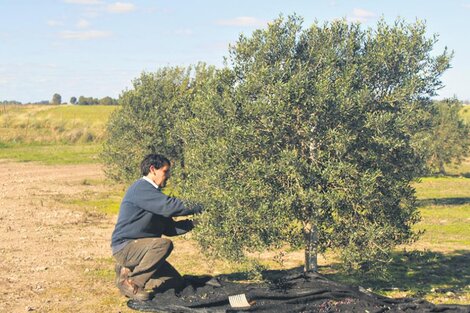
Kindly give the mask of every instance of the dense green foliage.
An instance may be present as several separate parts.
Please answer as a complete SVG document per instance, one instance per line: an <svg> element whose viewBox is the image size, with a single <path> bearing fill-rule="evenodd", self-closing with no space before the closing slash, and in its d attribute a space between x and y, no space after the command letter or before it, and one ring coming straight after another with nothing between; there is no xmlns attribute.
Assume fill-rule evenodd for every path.
<svg viewBox="0 0 470 313"><path fill-rule="evenodd" d="M285 245L306 250L306 270L315 269L314 256L330 248L338 250L349 268L369 268L370 261L383 262L388 261L388 253L395 245L412 241L416 236L410 227L419 220L414 193L410 183L425 171L425 145L429 139L419 131L423 126L430 127L433 107L430 98L441 85L439 77L449 66L450 56L445 52L437 56L430 55L436 38L426 38L424 24L406 24L400 21L390 26L381 21L374 29L362 29L360 25L337 21L303 29L301 19L294 16L286 19L280 18L264 29L255 31L251 37L241 36L231 49L227 68L219 70L198 66L193 72L180 69L165 68L154 74L144 73L121 98L122 109L114 114L109 124L109 137L104 154L110 176L125 180L137 177L137 165L144 153L155 152L166 154L181 164L177 173L178 192L183 196L204 204L206 211L200 218L195 234L205 251L213 255L239 260L249 251L279 248Z"/></svg>
<svg viewBox="0 0 470 313"><path fill-rule="evenodd" d="M433 115L433 121L430 133L430 143L426 146L429 150L429 164L433 172L438 172L445 175L445 169L444 165L452 162L459 163L469 154L470 140L470 124L465 123L463 119L459 114L462 109L462 104L455 99L441 101L435 102L435 112Z"/></svg>
<svg viewBox="0 0 470 313"><path fill-rule="evenodd" d="M110 118L108 125L108 132L109 136L104 148L102 156L108 166L106 170L108 175L118 180L130 180L136 178L139 174L139 163L145 154L152 152L161 153L178 162L184 167L183 154L183 144L176 125L179 119L184 119L195 87L195 79L190 77L191 70L177 67L173 68L168 67L162 69L155 73L144 73L134 81L134 89L124 92L119 99L120 107Z"/></svg>

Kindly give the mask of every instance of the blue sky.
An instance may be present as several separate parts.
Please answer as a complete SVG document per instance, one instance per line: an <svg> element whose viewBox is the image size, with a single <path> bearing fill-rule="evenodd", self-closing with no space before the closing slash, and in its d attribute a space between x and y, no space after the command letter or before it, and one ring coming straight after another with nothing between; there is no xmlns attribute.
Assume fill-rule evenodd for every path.
<svg viewBox="0 0 470 313"><path fill-rule="evenodd" d="M470 0L397 0L393 1L367 0L321 0L317 1L283 0L241 0L235 1L183 0L124 0L120 1L100 0L0 0L0 100L17 100L24 103L51 99L54 93L61 93L63 101L68 101L71 96L84 96L100 98L109 96L117 98L122 91L132 86L132 80L140 75L141 71L155 71L160 67L192 64L202 61L218 66L223 65L223 57L228 55L228 44L235 43L240 33L248 35L255 29L263 27L281 14L286 15L296 13L304 18L305 28L316 20L322 22L342 18L363 23L366 27L375 25L378 19L383 16L389 23L400 17L411 23L417 19L426 20L429 34L439 33L439 41L435 47L435 54L440 53L446 46L455 53L451 68L443 76L444 88L439 91L439 98L456 96L462 100L470 99Z"/></svg>

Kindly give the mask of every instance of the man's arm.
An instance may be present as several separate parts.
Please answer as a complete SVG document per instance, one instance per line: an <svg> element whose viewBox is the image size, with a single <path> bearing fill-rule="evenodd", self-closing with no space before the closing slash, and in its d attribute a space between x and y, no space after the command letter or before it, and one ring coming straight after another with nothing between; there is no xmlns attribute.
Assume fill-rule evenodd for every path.
<svg viewBox="0 0 470 313"><path fill-rule="evenodd" d="M143 183L135 189L134 198L135 204L139 207L145 210L164 217L183 216L195 214L202 212L200 207L189 208L180 200L176 198L170 197L164 194L159 190L155 188L147 182Z"/></svg>

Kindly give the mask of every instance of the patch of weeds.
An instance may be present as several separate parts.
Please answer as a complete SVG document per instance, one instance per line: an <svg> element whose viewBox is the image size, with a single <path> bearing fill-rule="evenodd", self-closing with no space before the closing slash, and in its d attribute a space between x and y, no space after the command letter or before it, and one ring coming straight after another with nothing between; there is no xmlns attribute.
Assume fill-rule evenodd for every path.
<svg viewBox="0 0 470 313"><path fill-rule="evenodd" d="M107 191L101 192L97 192L88 190L72 197L65 198L63 197L58 197L56 201L70 206L76 209L80 209L89 212L96 212L102 214L113 215L118 213L123 194L122 186L116 184L108 189ZM85 179L80 182L81 185L88 186L100 186L107 185L108 182L101 180Z"/></svg>
<svg viewBox="0 0 470 313"><path fill-rule="evenodd" d="M106 214L117 214L119 210L120 199L113 198L96 198L98 199L79 200L81 199L73 200L72 199L71 203L87 210L97 211ZM101 197L104 195L99 195Z"/></svg>
<svg viewBox="0 0 470 313"><path fill-rule="evenodd" d="M94 280L103 280L109 282L113 281L115 277L114 265L115 263L114 259L111 257L107 258L102 258L94 259L92 265L86 264L80 264L84 274L88 277Z"/></svg>
<svg viewBox="0 0 470 313"><path fill-rule="evenodd" d="M113 280L115 276L115 273L113 269L103 268L93 268L95 269L90 269L87 271L85 271L85 274L89 277L90 277L94 279L109 281Z"/></svg>
<svg viewBox="0 0 470 313"><path fill-rule="evenodd" d="M88 186L92 185L89 179L84 179L81 183L81 185L85 185Z"/></svg>

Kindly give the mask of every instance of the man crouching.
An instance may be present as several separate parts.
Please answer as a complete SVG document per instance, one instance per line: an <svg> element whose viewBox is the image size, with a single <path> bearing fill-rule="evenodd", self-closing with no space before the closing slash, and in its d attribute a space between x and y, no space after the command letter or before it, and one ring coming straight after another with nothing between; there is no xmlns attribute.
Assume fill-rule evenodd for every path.
<svg viewBox="0 0 470 313"><path fill-rule="evenodd" d="M143 177L132 184L127 191L121 203L117 222L113 232L111 245L113 256L117 262L116 267L116 283L121 293L126 296L138 300L150 300L150 295L146 290L157 288L181 288L184 282L181 276L166 260L173 248L172 240L161 238L162 235L171 236L183 234L192 229L193 225L190 220L174 221L172 217L192 215L201 211L199 207L189 208L180 200L163 194L162 190L170 176L171 162L164 156L157 154L148 154L141 163L141 172Z"/></svg>

